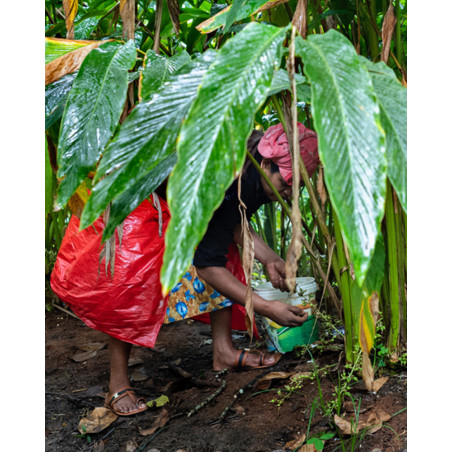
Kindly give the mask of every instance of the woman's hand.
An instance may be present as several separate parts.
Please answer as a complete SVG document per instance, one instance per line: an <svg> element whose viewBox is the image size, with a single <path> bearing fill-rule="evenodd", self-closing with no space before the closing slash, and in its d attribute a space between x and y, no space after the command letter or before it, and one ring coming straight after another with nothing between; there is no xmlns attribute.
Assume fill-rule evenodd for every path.
<svg viewBox="0 0 452 452"><path fill-rule="evenodd" d="M278 258L273 261L269 262L266 266L269 277L273 287L283 291L287 291L289 290L287 286L285 278L286 278L285 263L281 258Z"/></svg>
<svg viewBox="0 0 452 452"><path fill-rule="evenodd" d="M305 322L308 316L307 312L295 306L289 305L285 303L278 301L272 301L270 311L266 316L277 323L282 326L293 327L299 326Z"/></svg>

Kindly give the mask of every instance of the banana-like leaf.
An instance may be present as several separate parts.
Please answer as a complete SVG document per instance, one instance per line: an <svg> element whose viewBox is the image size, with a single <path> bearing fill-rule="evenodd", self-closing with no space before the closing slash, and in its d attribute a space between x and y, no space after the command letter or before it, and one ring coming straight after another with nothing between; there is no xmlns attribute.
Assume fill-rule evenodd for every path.
<svg viewBox="0 0 452 452"><path fill-rule="evenodd" d="M324 166L325 178L332 204L338 216L345 241L350 252L358 284L362 286L372 256L384 211L387 167L384 149L384 136L379 117L379 108L369 75L350 42L334 29L322 35L309 35L306 41L298 37L296 52L303 58L304 70L311 83L312 95L312 112L319 142L319 155Z"/></svg>
<svg viewBox="0 0 452 452"><path fill-rule="evenodd" d="M407 213L407 89L399 82L392 69L382 62L377 63L373 63L363 57L359 57L366 64L370 74L374 90L376 94L380 109L380 116L382 125L386 135L386 154L388 162L388 176L397 194L403 208Z"/></svg>
<svg viewBox="0 0 452 452"><path fill-rule="evenodd" d="M45 93L45 127L46 131L50 127L62 117L69 92L77 73L71 73L73 74L68 74L50 85L46 86Z"/></svg>
<svg viewBox="0 0 452 452"><path fill-rule="evenodd" d="M234 0L227 14L224 27L223 30L223 34L226 34L229 30L231 26L234 22L238 20L237 18L247 2L247 0Z"/></svg>
<svg viewBox="0 0 452 452"><path fill-rule="evenodd" d="M102 241L106 240L112 236L117 226L121 224L128 214L132 211L158 187L168 176L176 164L177 156L175 150L156 165L150 172L140 179L133 185L117 197L111 204L110 215L108 222L103 233Z"/></svg>
<svg viewBox="0 0 452 452"><path fill-rule="evenodd" d="M291 90L291 86L287 70L283 69L278 69L280 70L275 71L272 81L269 93L269 96L276 94L283 90ZM295 80L297 85L305 83L307 79L303 75L299 74L295 74ZM298 85L297 87L297 98L298 96Z"/></svg>
<svg viewBox="0 0 452 452"><path fill-rule="evenodd" d="M145 68L142 73L143 79L142 77L141 96L142 100L147 100L164 82L168 80L169 76L186 64L191 61L190 56L185 50L169 58L158 54L154 50L149 50L146 55Z"/></svg>
<svg viewBox="0 0 452 452"><path fill-rule="evenodd" d="M49 61L45 66L45 85L55 82L65 75L78 70L86 57L93 49L110 41L76 41L58 40L61 41L67 41L68 46L61 42L60 50L65 52L58 57L54 58L57 54L56 50L57 46L55 42L52 43L52 49L50 50L48 55ZM55 41L57 38L46 38L46 46L49 39ZM76 48L76 43L77 43L83 43ZM72 45L73 49L68 50Z"/></svg>
<svg viewBox="0 0 452 452"><path fill-rule="evenodd" d="M203 22L195 28L202 33L209 33L225 25L230 13L233 12L233 21L239 21L265 10L272 8L280 4L287 2L289 0L245 0L246 4L240 6L240 11L232 11L231 6L226 7L214 16Z"/></svg>
<svg viewBox="0 0 452 452"><path fill-rule="evenodd" d="M92 44L97 41L72 40L57 38L51 38L45 37L45 65L56 59L70 52L74 51Z"/></svg>
<svg viewBox="0 0 452 452"><path fill-rule="evenodd" d="M92 190L92 194L84 210L81 221L81 228L85 228L96 220L110 202L127 190L129 194L123 194L126 200L131 193L129 189L132 185L136 189L149 174L163 161L172 162L168 159L171 154L175 153L176 140L183 120L186 115L191 104L196 96L201 80L215 56L215 52L209 51L201 57L184 66L176 73L169 77L169 81L156 92L149 101L139 103L123 123L119 132L107 148L98 167L95 180L96 184ZM125 209L118 214L111 212L110 221L112 225L115 218L122 217L134 210L128 207L134 204L130 202L118 202L119 210L121 206ZM154 176L142 195L140 191L141 200L150 194L162 181ZM104 232L105 239L110 230Z"/></svg>
<svg viewBox="0 0 452 452"><path fill-rule="evenodd" d="M203 78L198 94L182 127L177 147L178 161L168 183L168 200L172 217L165 238L165 253L161 276L163 290L167 291L174 286L190 263L196 246L204 234L214 211L222 201L225 192L243 165L246 153L246 141L251 132L255 114L267 97L275 68L279 67L282 46L287 30L253 22L223 46L216 59Z"/></svg>
<svg viewBox="0 0 452 452"><path fill-rule="evenodd" d="M60 182L57 204L63 207L98 159L104 147L108 142L117 126L125 102L127 86L127 71L134 66L136 58L136 51L134 43L131 39L124 45L114 42L105 44L91 52L84 61L70 91L62 120L58 148L58 177L65 178Z"/></svg>

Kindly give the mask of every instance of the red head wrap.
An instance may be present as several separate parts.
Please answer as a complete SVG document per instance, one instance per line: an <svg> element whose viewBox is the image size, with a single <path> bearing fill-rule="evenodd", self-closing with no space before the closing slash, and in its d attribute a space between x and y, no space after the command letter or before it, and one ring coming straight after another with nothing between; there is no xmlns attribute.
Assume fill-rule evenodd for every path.
<svg viewBox="0 0 452 452"><path fill-rule="evenodd" d="M292 165L288 141L284 131L283 125L281 123L277 125L269 127L258 144L258 151L263 157L271 159L279 168L280 173L286 182L290 185L292 184ZM305 127L302 123L298 123L300 153L310 178L320 162L318 155L317 133Z"/></svg>

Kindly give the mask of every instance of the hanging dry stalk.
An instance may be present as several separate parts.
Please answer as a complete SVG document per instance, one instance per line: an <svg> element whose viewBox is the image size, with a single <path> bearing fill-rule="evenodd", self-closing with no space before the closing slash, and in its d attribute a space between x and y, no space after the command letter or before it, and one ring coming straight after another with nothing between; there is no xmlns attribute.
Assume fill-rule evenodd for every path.
<svg viewBox="0 0 452 452"><path fill-rule="evenodd" d="M241 171L238 181L238 190L239 208L241 216L241 226L243 237L243 251L242 258L244 271L246 278L247 284L245 302L246 317L245 317L248 334L252 340L253 334L254 310L252 296L251 283L252 269L254 261L254 242L246 215L246 206L241 199L241 181L242 173Z"/></svg>
<svg viewBox="0 0 452 452"><path fill-rule="evenodd" d="M66 38L69 39L74 39L75 34L74 25L74 21L77 13L78 7L78 0L63 0L63 6L65 14L66 27L67 31Z"/></svg>
<svg viewBox="0 0 452 452"><path fill-rule="evenodd" d="M161 28L162 16L163 4L163 0L156 0L156 10L154 28L154 44L153 49L158 55L160 52L160 36Z"/></svg>
<svg viewBox="0 0 452 452"><path fill-rule="evenodd" d="M387 63L389 55L391 49L390 49L392 37L397 20L394 12L394 8L391 1L389 7L385 15L382 28L382 41L383 43L381 57L381 61Z"/></svg>
<svg viewBox="0 0 452 452"><path fill-rule="evenodd" d="M167 4L170 17L174 30L177 35L179 34L180 27L179 16L180 12L179 1L177 0L167 0Z"/></svg>
<svg viewBox="0 0 452 452"><path fill-rule="evenodd" d="M286 118L286 124L289 124L291 119L291 128L287 127L288 139L292 157L292 175L293 179L292 192L293 199L291 212L292 230L292 238L286 256L286 282L288 287L291 292L295 291L298 262L302 252L302 234L301 213L299 205L300 174L299 169L300 151L298 131L297 110L296 98L294 94L292 99L291 118ZM291 42L289 48L289 56L287 61L287 65L293 93L297 93L294 75L295 67L295 38L296 28L292 26L292 31Z"/></svg>
<svg viewBox="0 0 452 452"><path fill-rule="evenodd" d="M307 35L307 0L298 0L297 6L292 20L292 24L301 36L305 39ZM293 91L294 93L297 91Z"/></svg>
<svg viewBox="0 0 452 452"><path fill-rule="evenodd" d="M122 35L125 40L134 39L135 33L135 0L121 0L119 9L121 18L123 23L123 33Z"/></svg>

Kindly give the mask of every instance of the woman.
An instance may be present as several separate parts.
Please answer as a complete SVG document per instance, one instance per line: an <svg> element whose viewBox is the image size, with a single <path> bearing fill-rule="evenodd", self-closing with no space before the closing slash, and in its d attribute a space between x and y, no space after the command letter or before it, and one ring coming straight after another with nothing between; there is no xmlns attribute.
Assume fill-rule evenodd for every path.
<svg viewBox="0 0 452 452"><path fill-rule="evenodd" d="M115 255L115 271L112 279L102 274L97 275L102 219L97 220L93 228L78 232L78 220L73 218L61 246L51 281L52 288L87 325L109 334L110 360L110 380L105 404L119 415L131 415L146 410L145 400L138 397L130 387L127 368L132 343L153 348L161 324L173 322L191 317L202 320L209 316L212 330L213 369L251 369L271 366L280 359L280 355L240 351L234 348L231 337L231 328L244 329L244 309L246 289L243 271L239 263L239 256L235 243L242 244L241 218L239 210L238 185L236 180L227 191L223 202L214 214L204 237L197 247L192 265L179 283L166 298L162 299L159 277L163 251L163 235L170 217L165 200L154 197L155 206L146 200L125 220L121 246ZM282 124L268 128L265 134L254 130L248 142L248 148L281 196L287 200L291 197L292 171L289 147ZM247 219L263 204L276 200L272 190L253 165L247 161L243 172L240 197L246 206ZM278 301L268 301L253 293L254 311L284 326L300 326L308 317L301 309ZM266 267L273 286L287 291L285 280L285 262L253 231L255 257ZM310 177L318 164L316 133L299 124L300 152ZM159 235L159 219L162 230Z"/></svg>

